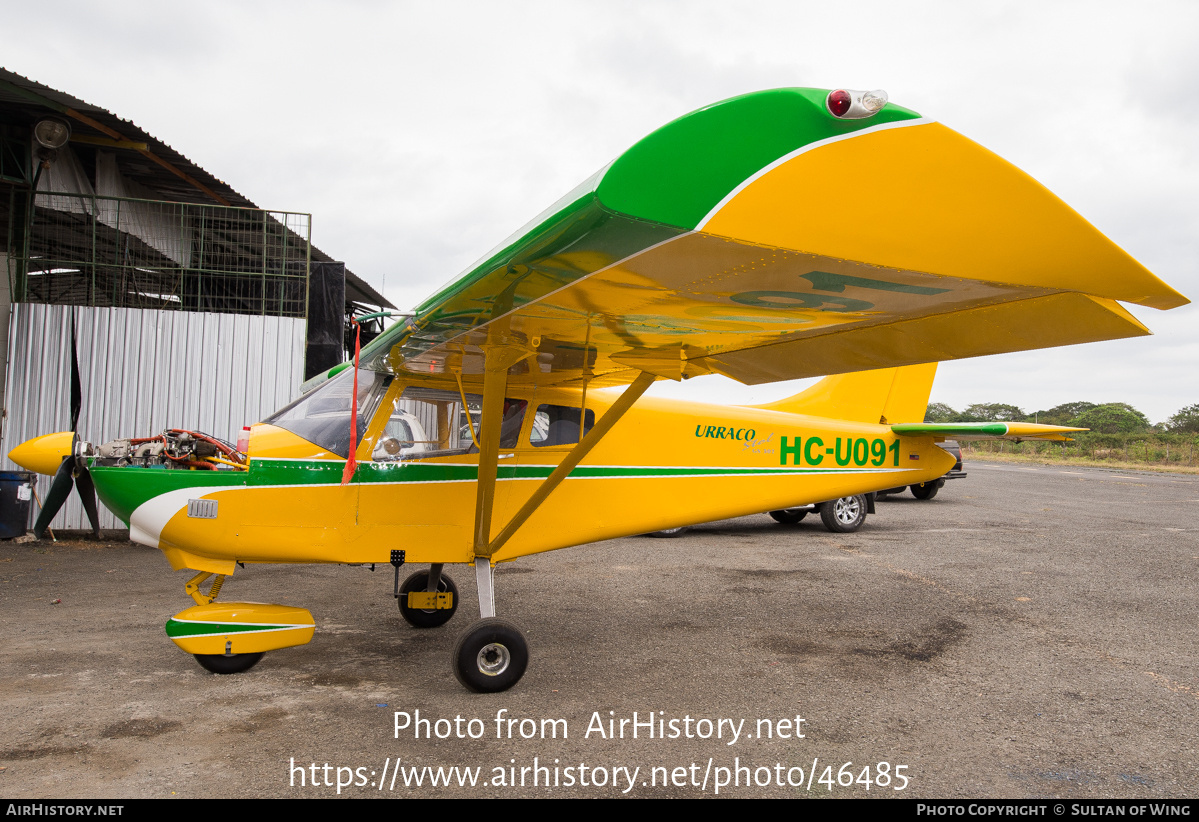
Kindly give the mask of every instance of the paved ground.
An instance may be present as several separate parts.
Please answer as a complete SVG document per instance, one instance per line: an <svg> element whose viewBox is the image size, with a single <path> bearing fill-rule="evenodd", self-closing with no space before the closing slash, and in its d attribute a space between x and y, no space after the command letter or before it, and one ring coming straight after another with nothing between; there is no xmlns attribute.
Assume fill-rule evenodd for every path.
<svg viewBox="0 0 1199 822"><path fill-rule="evenodd" d="M527 629L534 659L518 687L498 696L463 692L448 670L453 639L478 606L467 575L457 570L465 610L444 628L421 632L405 626L390 596L391 569L252 567L230 578L221 597L303 604L317 616L318 634L309 646L273 653L247 675L210 676L164 637L162 623L191 602L158 552L126 544L5 544L0 557L0 794L7 797L331 796L340 777L343 795L502 796L610 796L684 796L715 793L732 796L829 796L869 796L938 797L1188 797L1198 792L1199 679L1196 675L1195 575L1199 564L1199 477L974 463L931 502L891 497L855 535L831 535L813 521L786 528L761 515L706 525L676 540L628 539L534 557L498 572L499 612ZM395 735L394 712L463 722L420 727L449 738L415 739L411 726ZM429 787L427 767L460 767L452 779L478 773L476 786ZM633 719L664 722L624 738L607 738L608 720ZM500 726L515 737L497 739L495 717L538 720Z"/></svg>

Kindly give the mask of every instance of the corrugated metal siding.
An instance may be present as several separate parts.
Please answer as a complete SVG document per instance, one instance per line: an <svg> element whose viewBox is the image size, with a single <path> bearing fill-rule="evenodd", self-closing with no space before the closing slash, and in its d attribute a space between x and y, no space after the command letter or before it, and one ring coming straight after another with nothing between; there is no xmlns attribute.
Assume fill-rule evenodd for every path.
<svg viewBox="0 0 1199 822"><path fill-rule="evenodd" d="M80 437L97 444L121 437L154 435L168 428L186 428L235 442L242 426L256 422L293 400L303 379L305 324L303 319L226 314L13 303L9 332L9 360L0 466L4 470L20 470L6 455L15 445L40 434L67 430L70 422L70 373L71 311L75 313L83 402L79 423ZM80 530L90 527L77 497L74 493L51 527ZM101 506L101 528L125 528ZM51 478L42 476L37 491L43 500Z"/></svg>
<svg viewBox="0 0 1199 822"><path fill-rule="evenodd" d="M438 431L436 407L430 403L411 400L401 400L398 405L398 409L415 415L425 432L425 436L431 438L436 436Z"/></svg>

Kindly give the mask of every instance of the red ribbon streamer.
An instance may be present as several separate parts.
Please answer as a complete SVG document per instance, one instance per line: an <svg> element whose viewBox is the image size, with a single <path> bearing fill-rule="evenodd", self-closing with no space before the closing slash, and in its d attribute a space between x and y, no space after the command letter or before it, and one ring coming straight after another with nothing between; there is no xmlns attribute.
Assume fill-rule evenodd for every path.
<svg viewBox="0 0 1199 822"><path fill-rule="evenodd" d="M356 332L352 397L350 424L350 440L348 457L344 468L341 483L342 487L347 485L357 469L356 451L357 441L357 421L358 399L357 395L358 383L358 370L360 354L360 326L355 320L354 324Z"/></svg>

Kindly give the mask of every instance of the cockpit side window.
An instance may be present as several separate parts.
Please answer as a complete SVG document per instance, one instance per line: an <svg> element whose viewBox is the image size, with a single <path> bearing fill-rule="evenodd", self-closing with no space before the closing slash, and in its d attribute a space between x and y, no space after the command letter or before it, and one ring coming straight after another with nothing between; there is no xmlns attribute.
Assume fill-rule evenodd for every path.
<svg viewBox="0 0 1199 822"><path fill-rule="evenodd" d="M577 407L542 404L538 406L530 434L530 443L536 447L573 444L580 442L580 420L583 422L582 436L590 431L594 424L594 411L588 410L583 414L581 409Z"/></svg>
<svg viewBox="0 0 1199 822"><path fill-rule="evenodd" d="M410 386L399 395L394 402L390 417L372 452L372 458L376 460L411 459L477 452L482 403L482 395ZM527 404L525 400L505 399L501 427L500 448L514 448L518 442Z"/></svg>
<svg viewBox="0 0 1199 822"><path fill-rule="evenodd" d="M352 404L354 369L348 368L335 377L322 384L265 420L269 424L289 431L341 457L347 457L350 450L350 416ZM367 427L392 381L394 376L358 369L358 393L355 448L361 442Z"/></svg>

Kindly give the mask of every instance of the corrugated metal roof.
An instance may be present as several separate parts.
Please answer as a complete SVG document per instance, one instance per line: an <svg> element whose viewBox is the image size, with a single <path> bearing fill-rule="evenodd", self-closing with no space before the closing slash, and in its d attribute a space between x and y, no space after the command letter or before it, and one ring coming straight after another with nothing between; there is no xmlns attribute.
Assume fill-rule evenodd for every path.
<svg viewBox="0 0 1199 822"><path fill-rule="evenodd" d="M70 118L73 137L81 136L103 140L118 140L144 144L146 149L115 151L121 174L156 192L161 199L175 202L214 203L253 208L260 208L246 197L131 121L122 119L109 111L0 67L0 117L11 122L26 121L30 126L40 115L55 113ZM348 300L386 308L395 307L367 283L346 269L346 296ZM332 257L312 246L312 260L333 261Z"/></svg>

